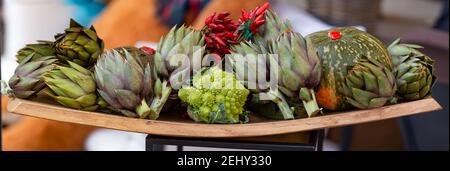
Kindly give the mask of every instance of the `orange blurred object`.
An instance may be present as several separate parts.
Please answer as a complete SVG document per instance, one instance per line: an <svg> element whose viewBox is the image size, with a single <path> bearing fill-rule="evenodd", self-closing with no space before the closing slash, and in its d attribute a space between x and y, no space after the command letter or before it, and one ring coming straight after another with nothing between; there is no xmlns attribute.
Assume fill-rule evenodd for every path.
<svg viewBox="0 0 450 171"><path fill-rule="evenodd" d="M6 112L8 110L6 109L7 99L8 99L7 96L2 96L1 103L1 108L2 112Z"/></svg>
<svg viewBox="0 0 450 171"><path fill-rule="evenodd" d="M151 41L155 42L159 41L160 37L168 32L170 29L157 19L156 12L156 5L153 5L157 0L113 0L108 6L97 19L97 20L94 24L98 34L105 42L105 48L108 49L124 46L134 46L137 41Z"/></svg>
<svg viewBox="0 0 450 171"><path fill-rule="evenodd" d="M83 150L84 142L86 138L95 127L60 122L24 116L19 122L4 129L3 128L2 137L3 142L2 147L4 151L33 151L68 150Z"/></svg>

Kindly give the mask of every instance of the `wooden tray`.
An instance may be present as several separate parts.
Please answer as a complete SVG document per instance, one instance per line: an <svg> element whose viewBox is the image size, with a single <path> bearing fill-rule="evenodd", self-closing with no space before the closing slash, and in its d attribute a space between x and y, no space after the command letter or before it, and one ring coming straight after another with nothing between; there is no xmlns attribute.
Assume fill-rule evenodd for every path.
<svg viewBox="0 0 450 171"><path fill-rule="evenodd" d="M196 123L190 120L181 118L179 114L169 113L162 113L158 120L150 120L130 118L114 115L92 112L88 112L70 109L60 106L20 99L8 99L7 110L12 113L59 121L81 124L114 129L158 135L184 137L201 137L220 138L243 137L250 137L271 135L289 133L321 129L341 126L381 120L405 116L442 109L440 105L432 98L427 99L387 106L369 110L359 110L336 113L331 113L324 116L293 120L278 121L266 119L258 115L254 114L250 116L250 123L246 124L233 124L229 125L207 124Z"/></svg>

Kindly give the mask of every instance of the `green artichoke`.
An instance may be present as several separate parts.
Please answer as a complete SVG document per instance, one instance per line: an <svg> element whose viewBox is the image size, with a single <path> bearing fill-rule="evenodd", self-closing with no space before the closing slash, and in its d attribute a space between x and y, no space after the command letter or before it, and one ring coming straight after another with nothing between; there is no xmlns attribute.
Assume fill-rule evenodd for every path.
<svg viewBox="0 0 450 171"><path fill-rule="evenodd" d="M134 117L156 119L158 118L159 114L151 109L149 105L154 97L154 92L161 87L155 86L156 72L153 61L150 55L142 56L144 54L136 51L140 50L136 48L117 48L105 52L101 55L95 66L94 74L99 94L109 105L111 109L129 117Z"/></svg>
<svg viewBox="0 0 450 171"><path fill-rule="evenodd" d="M69 28L65 29L65 33L55 35L55 47L57 55L61 62L71 61L76 63L84 67L89 67L93 65L97 60L100 54L103 52L104 46L103 40L99 38L95 30L92 26L88 29L82 26L75 21L71 19Z"/></svg>
<svg viewBox="0 0 450 171"><path fill-rule="evenodd" d="M154 115L158 115L162 111L166 101L167 101L171 94L170 94L172 89L171 88L168 82L166 81L161 82L161 80L157 77L156 76L154 83L154 88L153 90L154 96L150 105L151 110L154 112ZM123 48L133 56L139 58L138 62L139 62L141 66L146 66L147 63L149 63L151 67L155 67L154 60L154 56L156 52L154 49L145 46L140 48L139 49L134 47L125 47ZM125 51L119 51L123 56Z"/></svg>
<svg viewBox="0 0 450 171"><path fill-rule="evenodd" d="M96 84L92 72L75 63L68 61L69 67L62 66L58 66L44 75L45 82L51 91L47 91L47 94L52 97L58 102L63 105L71 108L83 110L88 111L95 111L98 107L97 103L98 99L96 93Z"/></svg>
<svg viewBox="0 0 450 171"><path fill-rule="evenodd" d="M14 75L10 79L8 84L10 88L9 93L14 96L20 98L29 98L35 95L46 87L43 78L42 79L43 74L51 70L55 67L58 60L53 56L35 57L37 53L33 53L22 59L20 63L16 69Z"/></svg>
<svg viewBox="0 0 450 171"><path fill-rule="evenodd" d="M340 92L344 94L346 101L352 105L358 108L363 109L375 108L380 107L389 102L395 100L394 95L396 90L396 86L395 77L391 70L383 65L379 62L372 58L368 58L363 56L359 60L359 61L347 71L347 75L344 80L340 83Z"/></svg>
<svg viewBox="0 0 450 171"><path fill-rule="evenodd" d="M421 99L430 95L431 94L431 90L437 79L435 75L434 62L431 58L416 49L424 48L418 45L406 44L401 44L400 39L396 39L388 48L389 52L393 60L394 68L394 72L396 79L398 89L396 93L399 99L406 100L416 100Z"/></svg>
<svg viewBox="0 0 450 171"><path fill-rule="evenodd" d="M21 63L23 59L24 59L33 53L34 53L33 58L37 58L49 56L55 56L55 50L53 47L53 42L47 41L39 41L35 44L28 44L23 48L18 51L16 55L16 59L18 63Z"/></svg>
<svg viewBox="0 0 450 171"><path fill-rule="evenodd" d="M270 101L276 104L278 108L276 113L266 114L262 114L271 118L294 119L294 109L290 107L284 95L277 89L271 86L270 87L270 83L265 81L266 75L272 69L266 64L271 63L276 63L269 60L273 58L264 58L259 54L268 54L268 51L261 45L254 44L249 42L241 42L240 44L233 47L233 52L231 55L227 55L225 61L228 62L237 77L252 94L252 99L257 99L254 103L264 104L266 101Z"/></svg>
<svg viewBox="0 0 450 171"><path fill-rule="evenodd" d="M262 27L262 29L261 33L255 35L255 42L257 42L263 45L264 47L268 48L268 45L270 41L277 39L280 34L284 32L291 32L293 29L291 24L289 20L281 20L278 14L271 10L267 10L265 13L265 23Z"/></svg>
<svg viewBox="0 0 450 171"><path fill-rule="evenodd" d="M189 72L193 70L195 64L201 63L205 49L204 44L204 40L201 32L184 26L182 26L179 28L173 27L168 34L164 37L162 37L157 47L155 57L155 63L159 77L163 78L163 80L169 80L172 84L176 83L178 88L179 86L187 81L187 77L185 77ZM186 55L184 56L188 58L183 59L181 55ZM197 66L199 70L201 66Z"/></svg>
<svg viewBox="0 0 450 171"><path fill-rule="evenodd" d="M195 68L199 70L205 50L204 40L201 32L185 26L182 26L178 28L175 25L165 37L162 37L158 45L154 56L155 64L158 76L155 83L155 98L151 104L151 108L158 112L160 112L170 97L170 101L175 101L177 94L173 89L178 90L181 86L189 81L189 75Z"/></svg>
<svg viewBox="0 0 450 171"><path fill-rule="evenodd" d="M278 38L271 41L269 52L272 54L277 54L279 67L278 76L278 83L280 91L288 97L293 98L298 98L302 101L307 113L309 117L317 115L320 111L319 107L316 101L314 89L320 82L321 74L321 63L317 53L313 50L308 49L308 45L303 36L295 32L282 32Z"/></svg>

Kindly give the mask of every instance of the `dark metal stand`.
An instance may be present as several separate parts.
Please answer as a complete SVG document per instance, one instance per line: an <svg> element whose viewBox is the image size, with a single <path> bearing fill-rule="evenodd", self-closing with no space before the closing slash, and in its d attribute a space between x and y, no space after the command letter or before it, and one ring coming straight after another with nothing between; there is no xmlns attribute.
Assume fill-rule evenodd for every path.
<svg viewBox="0 0 450 171"><path fill-rule="evenodd" d="M320 130L316 131L312 131L308 143L289 143L267 142L260 142L232 140L226 139L204 138L191 138L169 137L162 136L148 135L146 139L146 151L163 151L165 145L173 145L177 146L177 151L183 151L183 146L205 147L220 148L238 149L257 150L263 150L286 151L322 151L323 147L324 134L324 130Z"/></svg>
<svg viewBox="0 0 450 171"><path fill-rule="evenodd" d="M353 135L354 126L352 125L348 125L350 126L346 126L342 127L341 136L340 150L345 151L351 150L350 149L351 143Z"/></svg>

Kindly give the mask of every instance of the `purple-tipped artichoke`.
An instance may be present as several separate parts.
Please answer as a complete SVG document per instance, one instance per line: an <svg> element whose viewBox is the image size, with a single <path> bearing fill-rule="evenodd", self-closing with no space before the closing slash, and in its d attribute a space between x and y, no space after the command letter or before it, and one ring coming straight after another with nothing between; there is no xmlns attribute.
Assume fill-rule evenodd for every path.
<svg viewBox="0 0 450 171"><path fill-rule="evenodd" d="M155 86L156 72L151 55L146 55L136 48L117 48L105 52L101 55L95 66L94 76L97 83L97 89L102 98L107 102L112 109L130 117L157 119L159 114L151 109L150 105L154 97L154 89L158 88Z"/></svg>
<svg viewBox="0 0 450 171"><path fill-rule="evenodd" d="M278 70L279 78L278 84L279 84L280 91L288 97L297 97L302 101L307 113L310 117L314 116L320 112L315 96L314 88L319 84L321 76L321 62L316 52L308 49L308 45L303 36L295 32L282 32L277 39L271 41L269 53L278 55L279 71Z"/></svg>
<svg viewBox="0 0 450 171"><path fill-rule="evenodd" d="M65 29L65 33L55 35L55 47L57 55L61 62L71 61L76 63L84 67L89 67L93 65L97 60L100 54L103 52L104 46L103 40L99 38L95 30L92 26L88 29L82 26L75 21L71 19L69 28Z"/></svg>
<svg viewBox="0 0 450 171"><path fill-rule="evenodd" d="M21 63L23 59L34 53L33 58L37 58L49 56L55 56L55 50L53 47L53 42L47 41L38 41L37 43L33 44L28 44L17 52L16 57L17 62L20 63Z"/></svg>
<svg viewBox="0 0 450 171"><path fill-rule="evenodd" d="M273 119L294 119L294 109L290 107L285 96L278 89L274 89L269 86L264 77L273 68L266 65L269 63L274 66L278 66L277 64L273 65L275 62L271 61L267 55L268 53L267 49L262 45L255 44L250 42L243 42L238 45L234 46L232 55L227 56L226 60L230 65L237 77L252 94L253 104L258 105L269 102L276 104L276 112L266 113L271 111L263 111L258 113ZM251 103L249 107L253 107ZM259 56L264 55L266 56Z"/></svg>
<svg viewBox="0 0 450 171"><path fill-rule="evenodd" d="M14 75L10 79L8 84L11 90L9 90L9 94L16 97L21 98L29 98L35 95L40 91L46 87L46 86L42 77L44 73L48 72L54 68L57 61L56 57L52 56L48 56L44 57L34 58L35 54L36 53L32 53L21 61L19 65L16 69Z"/></svg>

